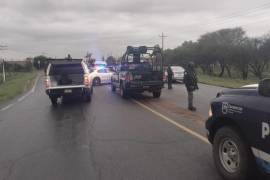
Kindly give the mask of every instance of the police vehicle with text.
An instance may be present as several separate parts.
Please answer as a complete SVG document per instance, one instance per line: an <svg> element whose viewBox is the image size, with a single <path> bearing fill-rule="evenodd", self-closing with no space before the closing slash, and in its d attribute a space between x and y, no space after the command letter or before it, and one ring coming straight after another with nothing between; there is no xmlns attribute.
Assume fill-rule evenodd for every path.
<svg viewBox="0 0 270 180"><path fill-rule="evenodd" d="M225 179L232 180L237 180L252 179L257 173L259 169L269 179L270 169L270 79L266 79L261 81L258 85L245 86L241 88L225 90L217 94L217 98L212 101L209 113L209 118L206 123L206 127L208 131L208 139L212 144L214 161L218 171Z"/></svg>

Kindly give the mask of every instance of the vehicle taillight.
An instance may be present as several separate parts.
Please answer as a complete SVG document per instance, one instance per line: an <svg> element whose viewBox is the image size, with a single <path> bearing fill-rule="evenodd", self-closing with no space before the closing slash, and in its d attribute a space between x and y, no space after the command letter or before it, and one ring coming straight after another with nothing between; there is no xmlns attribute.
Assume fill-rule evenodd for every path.
<svg viewBox="0 0 270 180"><path fill-rule="evenodd" d="M89 86L90 84L89 76L87 75L85 75L84 78L84 84L85 86Z"/></svg>
<svg viewBox="0 0 270 180"><path fill-rule="evenodd" d="M133 79L133 78L132 74L128 73L127 75L126 73L125 80L128 81L132 81Z"/></svg>
<svg viewBox="0 0 270 180"><path fill-rule="evenodd" d="M45 87L48 88L50 87L51 83L49 78L46 78L45 81Z"/></svg>

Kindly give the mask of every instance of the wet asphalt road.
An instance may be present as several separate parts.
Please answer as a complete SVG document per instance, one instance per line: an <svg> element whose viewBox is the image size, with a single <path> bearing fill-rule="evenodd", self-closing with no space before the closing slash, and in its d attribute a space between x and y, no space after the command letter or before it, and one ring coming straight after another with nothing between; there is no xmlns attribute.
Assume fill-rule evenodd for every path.
<svg viewBox="0 0 270 180"><path fill-rule="evenodd" d="M200 91L195 95L198 113L191 113L186 110L186 94L183 85L176 85L172 91L164 89L162 97L158 99L152 99L149 94L139 95L125 101L116 93L111 93L109 86L95 87L92 102L88 103L73 99L66 100L59 104L57 108L51 106L49 98L45 95L41 77L38 82L34 92L20 102L12 101L13 106L0 112L0 179L19 180L100 180L162 180L166 179L175 180L183 179L196 180L202 179L215 180L220 180L213 163L211 155L211 146L199 139L173 125L136 103L139 102L173 120L187 127L204 136L204 122L207 115L210 98L215 96L219 88L204 85L200 85Z"/></svg>

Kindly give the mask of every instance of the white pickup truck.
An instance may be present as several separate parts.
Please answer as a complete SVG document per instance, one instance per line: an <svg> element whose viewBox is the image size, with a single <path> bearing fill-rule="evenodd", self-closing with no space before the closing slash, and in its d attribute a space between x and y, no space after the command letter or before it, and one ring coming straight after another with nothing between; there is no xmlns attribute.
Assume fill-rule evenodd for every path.
<svg viewBox="0 0 270 180"><path fill-rule="evenodd" d="M69 60L63 59L50 59L45 74L45 83L46 93L50 98L53 105L57 105L57 99L61 97L72 96L83 97L87 102L91 102L91 97L93 90L93 79L86 64L80 59L73 59Z"/></svg>

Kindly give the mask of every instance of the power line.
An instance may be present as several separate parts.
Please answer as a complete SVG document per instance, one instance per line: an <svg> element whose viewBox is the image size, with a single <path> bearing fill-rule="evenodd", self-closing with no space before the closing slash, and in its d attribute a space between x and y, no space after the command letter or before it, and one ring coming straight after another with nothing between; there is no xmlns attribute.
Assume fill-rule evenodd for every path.
<svg viewBox="0 0 270 180"><path fill-rule="evenodd" d="M252 12L264 9L268 9L270 7L270 3L269 2L256 7L247 9L239 12L235 12L229 15L223 17L223 18L227 18L236 17L242 15L244 13L254 13Z"/></svg>
<svg viewBox="0 0 270 180"><path fill-rule="evenodd" d="M246 17L252 15L258 15L267 13L270 8L270 3L266 3L264 4L251 9L243 10L245 11L235 12L229 15L218 18L219 20L214 21L206 24L203 25L205 26L215 26L227 24L233 22L231 21L239 17Z"/></svg>

